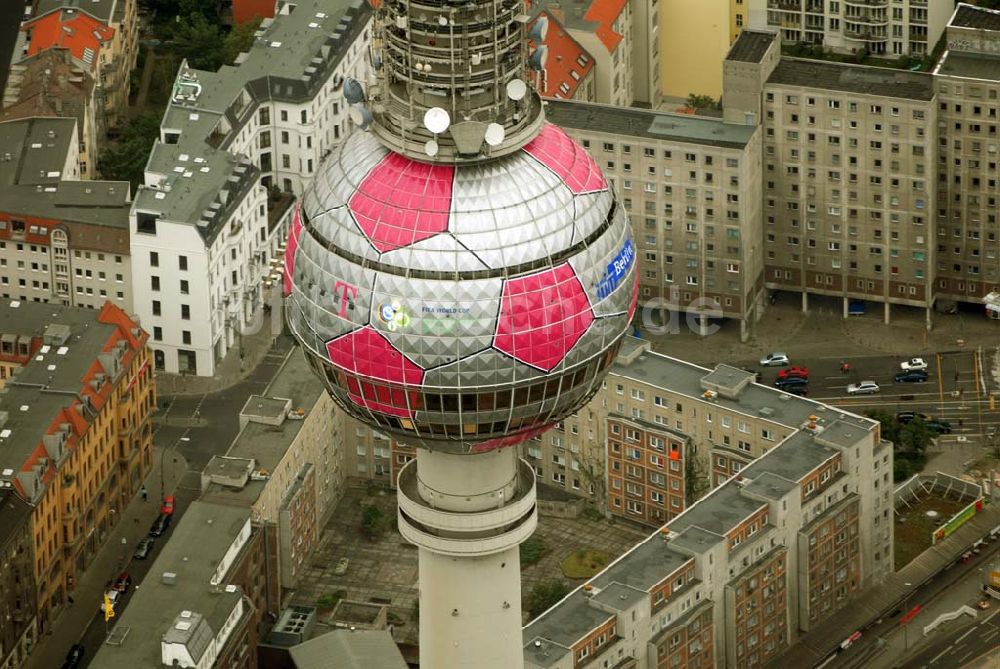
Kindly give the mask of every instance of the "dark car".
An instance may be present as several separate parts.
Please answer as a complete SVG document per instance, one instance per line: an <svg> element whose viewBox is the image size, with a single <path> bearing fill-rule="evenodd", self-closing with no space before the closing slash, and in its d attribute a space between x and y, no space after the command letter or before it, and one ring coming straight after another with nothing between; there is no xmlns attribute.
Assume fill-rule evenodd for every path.
<svg viewBox="0 0 1000 669"><path fill-rule="evenodd" d="M133 557L135 559L144 560L152 550L154 543L154 538L147 536L139 541L134 552Z"/></svg>
<svg viewBox="0 0 1000 669"><path fill-rule="evenodd" d="M85 654L84 646L80 644L74 644L70 649L65 659L62 669L75 669L80 666Z"/></svg>
<svg viewBox="0 0 1000 669"><path fill-rule="evenodd" d="M924 370L910 370L897 373L894 378L895 382L900 383L923 382L927 381L929 377L928 373Z"/></svg>
<svg viewBox="0 0 1000 669"><path fill-rule="evenodd" d="M950 422L938 419L934 419L926 421L926 425L929 430L938 434L950 434L952 431L952 426Z"/></svg>
<svg viewBox="0 0 1000 669"><path fill-rule="evenodd" d="M774 386L781 389L785 389L808 386L808 379L792 376L794 377L779 378L774 382Z"/></svg>
<svg viewBox="0 0 1000 669"><path fill-rule="evenodd" d="M151 527L148 534L152 537L157 537L161 536L165 533L169 526L172 518L171 514L160 513L159 515Z"/></svg>
<svg viewBox="0 0 1000 669"><path fill-rule="evenodd" d="M113 585L113 589L126 594L132 585L132 578L128 572L122 572L115 581Z"/></svg>
<svg viewBox="0 0 1000 669"><path fill-rule="evenodd" d="M932 419L929 416L925 414L913 411L903 411L897 413L895 417L897 422L904 425L918 418L926 422Z"/></svg>

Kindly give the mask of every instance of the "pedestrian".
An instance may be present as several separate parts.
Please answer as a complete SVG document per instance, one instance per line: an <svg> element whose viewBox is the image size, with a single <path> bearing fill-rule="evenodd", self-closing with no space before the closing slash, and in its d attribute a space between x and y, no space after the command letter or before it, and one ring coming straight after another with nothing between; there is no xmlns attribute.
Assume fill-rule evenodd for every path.
<svg viewBox="0 0 1000 669"><path fill-rule="evenodd" d="M139 525L140 521L138 517L135 517L134 519L134 523L137 525Z"/></svg>
<svg viewBox="0 0 1000 669"><path fill-rule="evenodd" d="M74 599L72 596L68 596L67 598L69 605L73 605L74 603Z"/></svg>
<svg viewBox="0 0 1000 669"><path fill-rule="evenodd" d="M143 501L147 501L148 497L148 491L146 487L142 486L140 491Z"/></svg>
<svg viewBox="0 0 1000 669"><path fill-rule="evenodd" d="M958 420L959 429L964 427L964 418L960 417Z"/></svg>

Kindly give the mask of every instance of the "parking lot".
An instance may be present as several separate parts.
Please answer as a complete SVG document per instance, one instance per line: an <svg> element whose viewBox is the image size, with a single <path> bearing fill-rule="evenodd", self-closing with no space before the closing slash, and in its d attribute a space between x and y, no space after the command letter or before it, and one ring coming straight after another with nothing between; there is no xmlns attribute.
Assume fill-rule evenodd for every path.
<svg viewBox="0 0 1000 669"><path fill-rule="evenodd" d="M929 379L922 383L896 383L893 378L900 370L900 363L907 358L879 355L851 357L831 356L802 359L791 358L790 365L807 367L809 374L808 398L830 404L847 407L859 414L871 409L895 413L901 411L917 411L951 423L954 434L969 438L980 437L992 430L1000 430L1000 414L987 393L979 360L975 351L963 350L923 356L928 365ZM762 371L762 383L773 385L782 367L761 367L758 360L741 360L737 365ZM849 396L846 390L848 384L870 379L879 385L880 391L875 395ZM847 374L841 370L845 362L851 366Z"/></svg>

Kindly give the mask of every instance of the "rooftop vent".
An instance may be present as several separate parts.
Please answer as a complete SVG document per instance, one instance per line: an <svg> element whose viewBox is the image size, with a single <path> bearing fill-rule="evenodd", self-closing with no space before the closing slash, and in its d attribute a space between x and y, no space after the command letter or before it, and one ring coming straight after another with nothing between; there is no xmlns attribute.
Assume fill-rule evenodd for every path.
<svg viewBox="0 0 1000 669"><path fill-rule="evenodd" d="M162 577L162 582L167 585L173 585L176 583L177 577L176 573L172 572L163 572Z"/></svg>

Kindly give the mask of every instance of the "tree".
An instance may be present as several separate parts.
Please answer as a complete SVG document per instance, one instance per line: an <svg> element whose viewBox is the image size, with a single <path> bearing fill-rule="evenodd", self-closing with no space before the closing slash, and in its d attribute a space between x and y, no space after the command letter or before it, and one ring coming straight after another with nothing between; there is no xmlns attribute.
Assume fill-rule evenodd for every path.
<svg viewBox="0 0 1000 669"><path fill-rule="evenodd" d="M692 93L688 95L686 102L687 106L696 109L708 109L715 108L719 105L711 96Z"/></svg>
<svg viewBox="0 0 1000 669"><path fill-rule="evenodd" d="M148 160L153 144L159 136L159 118L153 114L143 114L128 121L122 126L120 136L116 144L109 146L102 151L98 159L98 168L103 179L118 181L130 181L133 193L143 179L143 171Z"/></svg>
<svg viewBox="0 0 1000 669"><path fill-rule="evenodd" d="M701 462L697 456L697 447L688 442L685 455L685 506L688 507L694 504L709 488L710 482L705 472Z"/></svg>
<svg viewBox="0 0 1000 669"><path fill-rule="evenodd" d="M908 423L900 428L898 445L903 452L912 456L917 456L922 457L934 438L934 434L925 421L918 417L912 420ZM919 459L914 457L910 459Z"/></svg>
<svg viewBox="0 0 1000 669"><path fill-rule="evenodd" d="M895 445L899 443L899 435L900 425L892 414L882 410L871 410L866 412L866 416L879 422L881 426L881 438L891 442Z"/></svg>
<svg viewBox="0 0 1000 669"><path fill-rule="evenodd" d="M534 586L525 601L525 607L531 619L535 618L552 606L568 594L569 588L564 581L556 579L551 579L542 582Z"/></svg>
<svg viewBox="0 0 1000 669"><path fill-rule="evenodd" d="M387 528L388 524L388 518L384 512L378 507L374 505L369 505L363 508L362 517L362 530L366 537L373 541L378 539L383 535Z"/></svg>
<svg viewBox="0 0 1000 669"><path fill-rule="evenodd" d="M211 21L198 13L192 13L173 27L172 34L175 51L179 55L187 59L189 65L194 68L215 71L222 65L224 60L225 42L219 24L215 21Z"/></svg>
<svg viewBox="0 0 1000 669"><path fill-rule="evenodd" d="M229 34L225 36L223 54L225 64L232 64L241 53L249 51L254 42L255 33L260 24L261 20L259 17L235 26Z"/></svg>

